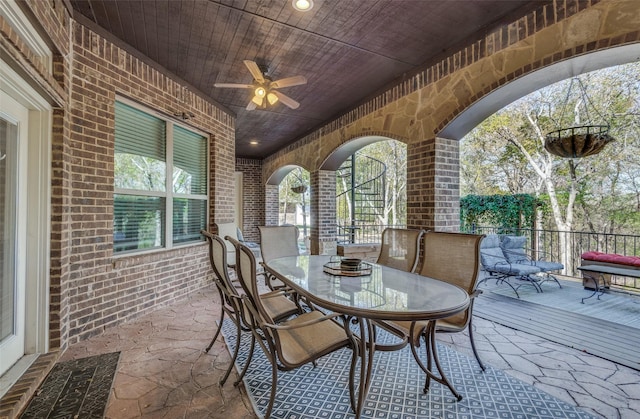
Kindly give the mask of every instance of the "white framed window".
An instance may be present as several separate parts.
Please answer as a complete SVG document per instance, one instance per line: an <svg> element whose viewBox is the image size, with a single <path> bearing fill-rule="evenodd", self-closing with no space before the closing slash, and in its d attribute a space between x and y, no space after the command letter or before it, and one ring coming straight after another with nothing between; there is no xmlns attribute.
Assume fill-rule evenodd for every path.
<svg viewBox="0 0 640 419"><path fill-rule="evenodd" d="M177 245L202 241L200 230L206 228L208 201L208 140L206 136L130 101L118 97L115 106L114 200L114 254L118 254L173 247Z"/></svg>

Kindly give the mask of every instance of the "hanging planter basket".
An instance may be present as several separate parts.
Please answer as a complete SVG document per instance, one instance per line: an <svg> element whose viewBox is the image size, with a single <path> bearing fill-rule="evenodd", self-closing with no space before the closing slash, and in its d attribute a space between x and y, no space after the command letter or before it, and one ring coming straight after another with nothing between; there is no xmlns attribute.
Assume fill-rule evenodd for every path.
<svg viewBox="0 0 640 419"><path fill-rule="evenodd" d="M609 129L609 125L584 125L556 130L551 132L546 135L544 147L550 153L565 158L577 158L586 157L598 153L609 143L615 139L608 134Z"/></svg>
<svg viewBox="0 0 640 419"><path fill-rule="evenodd" d="M292 192L300 194L301 193L303 193L307 191L307 186L305 185L297 185L299 186L292 187L291 190Z"/></svg>

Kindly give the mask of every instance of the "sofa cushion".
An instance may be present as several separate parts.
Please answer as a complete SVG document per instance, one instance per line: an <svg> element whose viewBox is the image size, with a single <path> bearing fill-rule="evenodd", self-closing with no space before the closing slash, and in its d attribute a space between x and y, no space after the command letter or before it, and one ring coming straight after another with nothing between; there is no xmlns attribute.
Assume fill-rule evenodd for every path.
<svg viewBox="0 0 640 419"><path fill-rule="evenodd" d="M500 244L501 248L504 250L504 254L507 260L512 263L519 263L528 262L529 258L525 251L525 247L527 239L525 236L504 236Z"/></svg>
<svg viewBox="0 0 640 419"><path fill-rule="evenodd" d="M499 248L500 246L500 239L498 235L494 234L487 234L482 240L480 246L481 249L490 248Z"/></svg>
<svg viewBox="0 0 640 419"><path fill-rule="evenodd" d="M537 267L543 272L555 271L564 269L564 265L561 263L549 261L536 261L532 263Z"/></svg>
<svg viewBox="0 0 640 419"><path fill-rule="evenodd" d="M490 234L485 236L482 240L480 246L481 264L486 268L499 264L507 265L508 267L508 262L505 258L501 248L500 247L500 240L498 236L494 234Z"/></svg>
<svg viewBox="0 0 640 419"><path fill-rule="evenodd" d="M627 256L616 254L611 254L595 251L588 251L590 252L585 252L580 256L584 260L589 260L632 266L636 266L640 267L640 257L634 256Z"/></svg>
<svg viewBox="0 0 640 419"><path fill-rule="evenodd" d="M522 264L499 264L494 266L489 270L496 272L502 273L506 275L513 276L524 277L533 274L541 272L540 268L532 265Z"/></svg>

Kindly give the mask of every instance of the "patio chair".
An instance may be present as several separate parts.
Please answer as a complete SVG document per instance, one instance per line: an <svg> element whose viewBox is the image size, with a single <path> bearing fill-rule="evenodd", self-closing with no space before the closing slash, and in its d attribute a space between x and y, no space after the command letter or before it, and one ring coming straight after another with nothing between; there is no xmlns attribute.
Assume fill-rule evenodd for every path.
<svg viewBox="0 0 640 419"><path fill-rule="evenodd" d="M260 234L260 247L263 263L266 263L273 259L288 256L298 256L300 253L298 245L299 230L296 226L290 225L285 225L281 226L258 226ZM273 276L265 272L264 275L266 285L272 290L284 288L284 284Z"/></svg>
<svg viewBox="0 0 640 419"><path fill-rule="evenodd" d="M270 398L264 417L268 419L272 410L277 390L277 376L279 370L286 371L292 370L309 363L313 363L320 358L335 351L345 348L351 348L353 352L349 376L349 388L352 407L354 407L354 373L358 356L356 343L353 337L347 333L343 324L344 319L340 322L336 320L342 314L334 313L326 315L319 311L314 310L300 315L291 320L277 324L265 306L263 299L259 298L256 274L256 258L249 248L235 241L237 258L237 271L246 294L243 299L252 316L252 332L255 339L264 352L272 367L272 378Z"/></svg>
<svg viewBox="0 0 640 419"><path fill-rule="evenodd" d="M221 331L225 315L236 325L236 344L230 365L219 384L224 385L234 365L238 354L241 332L251 330L249 313L244 308L242 300L242 288L236 287L229 276L227 268L227 247L225 242L222 238L202 229L201 234L205 237L209 245L209 253L210 263L214 274L213 279L220 296L221 311L218 326L213 338L204 351L209 352ZM280 292L272 292L259 295L265 301L263 305L275 322L303 312L300 307ZM246 371L246 367L240 376L239 381ZM250 357L246 365L250 363Z"/></svg>
<svg viewBox="0 0 640 419"><path fill-rule="evenodd" d="M500 245L507 260L512 263L519 264L530 264L540 269L540 274L543 275L544 279L540 280L539 284L549 281L555 281L561 289L562 286L556 277L551 272L563 270L565 266L561 263L548 261L543 258L534 259L529 255L533 253L526 247L527 236L513 236L507 235L502 238Z"/></svg>
<svg viewBox="0 0 640 419"><path fill-rule="evenodd" d="M405 271L406 272L414 272L418 263L420 251L420 240L424 233L424 230L420 230L393 228L385 228L382 233L382 239L380 252L376 262L378 264Z"/></svg>
<svg viewBox="0 0 640 419"><path fill-rule="evenodd" d="M422 266L418 274L456 285L464 289L469 295L471 302L467 309L462 312L452 316L437 320L435 327L436 333L458 333L468 330L472 351L480 367L484 372L485 368L480 358L475 345L472 322L473 316L473 307L475 298L483 292L477 289L480 269L480 244L483 239L484 235L428 231L423 236L423 251ZM431 351L435 350L430 344L427 334L430 321L416 321L412 326L412 322L385 322L400 328L408 336L414 358L423 371L431 371L432 365ZM424 339L428 365L424 364L416 351ZM430 383L430 377L427 373L424 390L426 394ZM440 365L436 362L436 366L440 371ZM435 346L435 341L430 343Z"/></svg>
<svg viewBox="0 0 640 419"><path fill-rule="evenodd" d="M523 285L527 284L533 286L537 292L542 292L538 284L539 280L531 276L542 271L539 267L526 263L512 263L506 257L502 249L499 236L495 234L488 234L482 241L480 247L480 255L482 267L489 275L482 279L479 283L483 283L493 278L499 284L505 284L509 286L519 299L518 289ZM510 282L511 279L516 279L522 281L516 285Z"/></svg>
<svg viewBox="0 0 640 419"><path fill-rule="evenodd" d="M213 228L217 235L221 238L228 236L232 237L236 237L237 232L237 228L235 223L214 223ZM229 267L233 268L235 264L235 248L232 244L225 240L224 242L227 250L227 255L226 259Z"/></svg>

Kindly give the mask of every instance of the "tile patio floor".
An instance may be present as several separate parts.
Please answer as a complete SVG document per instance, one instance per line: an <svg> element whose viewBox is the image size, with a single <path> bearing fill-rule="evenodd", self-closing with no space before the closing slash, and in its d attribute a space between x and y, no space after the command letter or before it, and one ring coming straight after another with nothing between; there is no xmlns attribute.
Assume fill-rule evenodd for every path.
<svg viewBox="0 0 640 419"><path fill-rule="evenodd" d="M234 387L232 382L237 375L235 371L224 387L217 385L231 358L221 337L209 353L202 352L211 338L218 312L217 292L211 286L192 294L186 299L133 321L108 330L103 334L72 346L61 357L61 361L121 350L120 362L106 414L106 418L219 418L238 419L255 417L249 400L243 386ZM486 363L597 416L605 418L640 418L640 372L531 335L510 329L482 319L475 320L477 345ZM462 352L471 354L468 337L455 334L440 336L441 340Z"/></svg>

